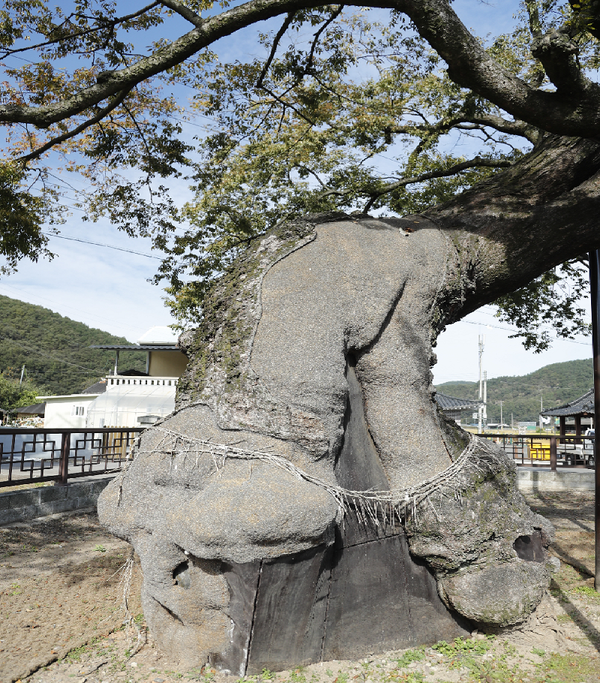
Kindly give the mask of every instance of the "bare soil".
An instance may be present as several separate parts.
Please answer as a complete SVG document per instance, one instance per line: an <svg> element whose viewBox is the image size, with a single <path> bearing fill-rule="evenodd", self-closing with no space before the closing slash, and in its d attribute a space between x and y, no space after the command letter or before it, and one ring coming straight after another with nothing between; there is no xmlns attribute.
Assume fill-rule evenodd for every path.
<svg viewBox="0 0 600 683"><path fill-rule="evenodd" d="M94 512L77 512L0 528L0 683L117 683L136 682L171 683L178 680L198 680L207 683L232 683L233 679L206 667L188 671L180 669L164 653L160 653L146 633L139 601L140 570L127 545L103 531ZM554 493L529 496L530 505L553 522L558 533L551 551L562 563L551 584L551 594L527 625L496 635L473 633L471 638L416 649L373 656L356 661L329 662L279 673L266 672L247 681L286 683L542 683L595 683L600 680L600 594L593 589L594 553L594 499L592 493ZM123 606L125 583L129 586L128 611Z"/></svg>

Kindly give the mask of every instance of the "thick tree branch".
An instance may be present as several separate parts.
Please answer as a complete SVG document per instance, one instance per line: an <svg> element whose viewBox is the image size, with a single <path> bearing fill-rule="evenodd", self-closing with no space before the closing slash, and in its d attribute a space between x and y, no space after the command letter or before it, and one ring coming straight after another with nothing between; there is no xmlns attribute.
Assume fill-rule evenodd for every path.
<svg viewBox="0 0 600 683"><path fill-rule="evenodd" d="M449 65L448 75L459 85L472 89L515 117L545 130L563 135L590 137L600 136L600 86L589 81L565 99L561 92L549 92L534 89L524 81L507 71L486 52L480 43L467 29L452 9L450 3L443 0L398 0L398 9L409 15L420 33Z"/></svg>
<svg viewBox="0 0 600 683"><path fill-rule="evenodd" d="M546 136L543 142L529 155L518 161L508 170L477 185L448 202L425 212L449 237L450 263L442 306L443 316L440 326L450 323L483 305L526 284L552 267L600 246L600 232L598 228L598 214L600 210L600 143L589 140Z"/></svg>
<svg viewBox="0 0 600 683"><path fill-rule="evenodd" d="M576 61L577 47L566 31L558 30L553 30L534 39L531 52L533 56L540 60L549 79L557 88L561 96L582 93L587 90L588 83L581 73Z"/></svg>

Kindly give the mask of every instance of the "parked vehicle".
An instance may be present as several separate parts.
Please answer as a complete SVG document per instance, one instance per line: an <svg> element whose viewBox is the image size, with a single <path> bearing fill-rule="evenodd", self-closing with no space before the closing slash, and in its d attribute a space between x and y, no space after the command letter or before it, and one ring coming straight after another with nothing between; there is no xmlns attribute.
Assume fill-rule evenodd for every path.
<svg viewBox="0 0 600 683"><path fill-rule="evenodd" d="M584 447L587 449L587 459L586 466L590 468L595 467L595 453L594 449L595 439L595 429L587 429L585 435L585 436L594 437L594 439L587 440Z"/></svg>
<svg viewBox="0 0 600 683"><path fill-rule="evenodd" d="M587 429L584 435L586 437L594 437L594 438L585 438L582 443L578 443L565 444L562 449L557 455L558 459L563 461L563 464L571 466L582 464L589 468L595 467L594 444L595 433L595 429Z"/></svg>

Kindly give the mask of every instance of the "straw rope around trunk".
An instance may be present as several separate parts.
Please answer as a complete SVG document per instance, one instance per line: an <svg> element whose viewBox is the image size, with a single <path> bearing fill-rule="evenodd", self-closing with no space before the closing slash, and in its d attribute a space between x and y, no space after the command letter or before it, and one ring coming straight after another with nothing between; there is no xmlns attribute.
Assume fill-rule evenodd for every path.
<svg viewBox="0 0 600 683"><path fill-rule="evenodd" d="M354 509L359 520L365 524L369 521L377 526L388 521L392 523L410 513L416 522L418 506L427 501L438 519L437 513L430 498L433 493L442 493L459 499L461 494L460 487L456 486L457 476L469 462L472 467L479 468L471 457L479 443L471 435L467 446L456 460L445 470L418 484L403 489L354 491L329 483L309 474L282 456L263 450L253 450L242 448L235 444L223 444L187 436L161 426L152 426L147 431L160 432L162 436L156 446L147 450L141 448L136 455L159 454L171 458L171 468L176 457L183 456L183 465L189 457L195 459L196 467L200 457L206 455L211 456L216 472L224 468L227 459L260 461L279 468L299 479L319 487L329 493L337 504L341 522L350 509Z"/></svg>

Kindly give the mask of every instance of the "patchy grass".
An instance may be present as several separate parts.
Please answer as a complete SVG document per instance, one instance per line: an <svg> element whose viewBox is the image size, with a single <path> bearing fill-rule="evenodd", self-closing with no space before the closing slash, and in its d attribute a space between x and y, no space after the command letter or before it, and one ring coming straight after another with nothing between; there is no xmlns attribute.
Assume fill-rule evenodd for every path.
<svg viewBox="0 0 600 683"><path fill-rule="evenodd" d="M239 683L596 683L600 680L600 596L594 589L590 569L593 565L593 535L588 531L593 520L593 495L539 494L533 502L557 527L557 540L552 551L561 561L561 568L553 577L551 591L557 615L556 624L566 636L559 646L552 637L552 629L526 634L514 633L491 637L480 634L445 642L346 661L327 662L280 672L264 669L258 674L239 679ZM218 672L210 666L181 669L158 650L151 641L134 655L137 635L134 627L120 630L85 646L75 640L68 655L24 679L23 683L56 683L87 678L88 683L172 683L179 681L198 681L202 683L234 683L236 679ZM120 597L116 579L111 587L106 581L123 564L123 551L109 551L107 539L95 535L94 529L77 518L38 528L5 529L0 535L0 553L27 553L27 562L42 561L40 556L59 546L68 552L68 541L83 536L89 543L84 563L62 574L76 600L70 606L92 617L98 600L111 598L116 611ZM14 647L20 647L27 624L43 623L50 601L45 602L46 613L38 612L42 597L55 596L58 603L65 600L55 577L44 584L44 593L31 593L31 580L10 573L3 597L4 602L19 600L10 610L0 602L0 619L15 620L17 608L23 621L22 629L11 628L8 632L14 639ZM82 581L91 573L100 590L95 594L82 592ZM132 608L136 623L144 629L143 618L137 606ZM101 543L107 549L105 553L97 548ZM31 547L40 548L36 554L29 551ZM9 595L18 590L24 594Z"/></svg>

